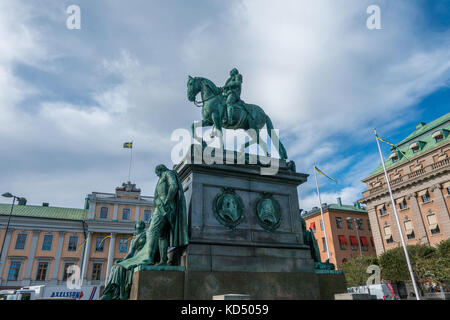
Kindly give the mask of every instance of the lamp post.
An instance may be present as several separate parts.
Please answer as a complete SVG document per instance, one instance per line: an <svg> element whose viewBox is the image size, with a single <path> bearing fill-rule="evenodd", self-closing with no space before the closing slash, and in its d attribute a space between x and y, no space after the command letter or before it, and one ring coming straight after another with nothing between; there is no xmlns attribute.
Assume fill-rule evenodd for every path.
<svg viewBox="0 0 450 320"><path fill-rule="evenodd" d="M357 238L359 247L360 256L362 259L361 241L360 243L359 230L358 232L359 227L358 222L362 220L360 218L356 218L348 217L345 219L348 221L353 221L355 222L355 226L357 234Z"/></svg>
<svg viewBox="0 0 450 320"><path fill-rule="evenodd" d="M1 195L4 197L9 198L13 198L13 200L10 211L9 215L6 229L2 244L2 246L0 250L0 259L1 259L3 251L7 233L8 233L10 222L12 214L15 201L17 198L19 201L23 201L26 202L26 199L22 197L19 197L15 196L8 192L5 193Z"/></svg>

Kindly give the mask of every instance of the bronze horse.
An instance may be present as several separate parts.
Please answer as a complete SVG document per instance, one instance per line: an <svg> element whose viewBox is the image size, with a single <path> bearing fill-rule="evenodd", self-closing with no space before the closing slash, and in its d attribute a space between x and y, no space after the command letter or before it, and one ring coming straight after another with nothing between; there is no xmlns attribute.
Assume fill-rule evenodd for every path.
<svg viewBox="0 0 450 320"><path fill-rule="evenodd" d="M220 147L223 148L223 143L222 128L231 129L243 129L250 134L250 140L241 146L239 152L243 152L249 146L256 143L260 145L266 156L270 157L268 151L266 142L260 138L260 130L266 125L268 133L278 151L281 159L286 160L287 156L286 150L276 135L272 122L259 105L250 104L246 104L242 107L234 108L233 117L233 125L225 124L222 123L223 114L225 111L225 99L222 93L222 88L217 87L211 80L200 77L189 77L187 84L187 96L189 101L195 102L196 95L200 92L202 100L202 127L215 126L211 136L219 137ZM195 125L192 123L192 133L195 140L202 144L202 139L195 134ZM274 138L279 142L275 144Z"/></svg>

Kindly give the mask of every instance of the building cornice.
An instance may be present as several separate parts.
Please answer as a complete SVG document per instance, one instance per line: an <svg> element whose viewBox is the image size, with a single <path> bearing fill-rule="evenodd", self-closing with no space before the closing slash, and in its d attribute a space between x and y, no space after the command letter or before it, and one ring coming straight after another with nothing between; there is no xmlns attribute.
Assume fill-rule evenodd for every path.
<svg viewBox="0 0 450 320"><path fill-rule="evenodd" d="M397 192L410 187L419 183L429 181L438 177L450 173L450 157L445 159L429 165L423 168L405 175L394 180L390 181L391 187L393 192ZM367 190L362 193L363 197L359 202L366 203L378 199L382 198L389 194L388 188L386 183L376 187Z"/></svg>

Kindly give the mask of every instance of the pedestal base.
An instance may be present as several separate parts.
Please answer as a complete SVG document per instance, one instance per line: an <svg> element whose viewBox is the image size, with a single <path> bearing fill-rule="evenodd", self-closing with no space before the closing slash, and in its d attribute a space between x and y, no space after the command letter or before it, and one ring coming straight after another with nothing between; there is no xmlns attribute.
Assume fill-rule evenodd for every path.
<svg viewBox="0 0 450 320"><path fill-rule="evenodd" d="M319 274L307 272L253 272L201 271L158 271L144 270L135 272L133 276L133 284L130 296L130 300L212 300L214 296L237 293L250 296L250 300L303 300L334 299L334 294L346 291L345 279L343 274Z"/></svg>

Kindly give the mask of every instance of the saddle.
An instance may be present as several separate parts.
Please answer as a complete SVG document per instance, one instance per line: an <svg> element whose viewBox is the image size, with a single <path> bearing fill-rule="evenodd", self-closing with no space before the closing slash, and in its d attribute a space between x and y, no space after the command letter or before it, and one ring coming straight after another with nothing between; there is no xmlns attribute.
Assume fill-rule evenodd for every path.
<svg viewBox="0 0 450 320"><path fill-rule="evenodd" d="M241 128L245 120L247 115L253 119L254 119L254 116L252 111L244 101L241 100L233 105L232 118L237 120L236 121L230 128ZM225 105L226 110L224 111L227 112L228 107L229 106ZM227 123L229 126L230 124L229 119Z"/></svg>

